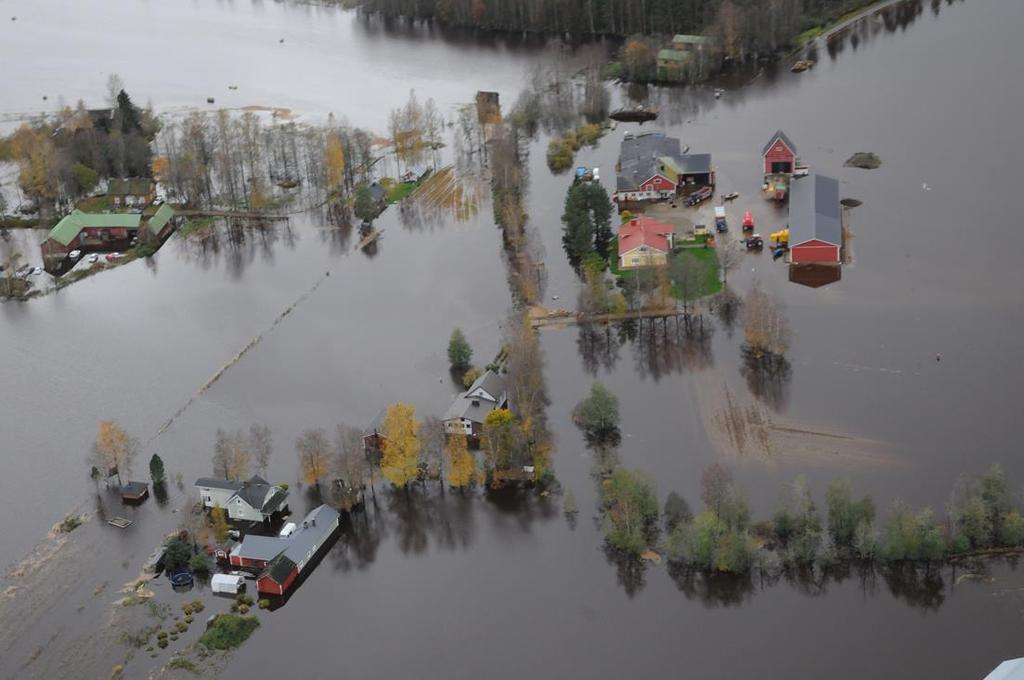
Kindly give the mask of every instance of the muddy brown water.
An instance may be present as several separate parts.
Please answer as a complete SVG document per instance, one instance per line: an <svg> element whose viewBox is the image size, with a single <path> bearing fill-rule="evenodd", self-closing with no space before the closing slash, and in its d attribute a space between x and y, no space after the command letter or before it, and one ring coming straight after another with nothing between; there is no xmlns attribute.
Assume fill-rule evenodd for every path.
<svg viewBox="0 0 1024 680"><path fill-rule="evenodd" d="M940 590L895 578L770 583L690 579L661 566L622 570L602 553L588 453L568 414L595 376L616 388L622 402L622 460L655 476L661 498L674 488L697 506L700 470L723 455L705 427L706 394L722 385L745 404L758 404L783 427L829 432L880 442L895 465L726 454L759 516L770 512L782 482L807 471L820 501L826 480L843 473L885 508L895 496L941 508L957 474L1001 460L1014 480L1024 480L1015 423L1023 275L1014 246L1016 164L1022 150L1015 124L1022 84L1013 45L1024 7L994 0L971 0L903 14L904 24L873 19L819 55L811 72L764 76L715 100L710 89L651 91L665 127L696 151L714 152L720 189L742 194L728 209L734 225L749 207L762 234L780 227L785 215L757 199L759 147L781 126L813 169L839 177L844 195L865 202L849 213L857 256L838 282L816 289L795 285L767 253L748 256L729 279L740 292L756 280L785 301L794 332L790 379L754 394L741 369L739 338L717 321L700 347L651 348L651 338L608 345L573 329L543 331L557 476L576 496L581 512L574 527L564 520L560 498L440 497L433 487L412 497L378 492L378 506L351 522L317 569L281 610L259 614L264 625L222 673L228 679L305 671L310 677L592 676L689 672L700 677L981 677L1001 659L1021 655L1019 577L1012 565L993 564L996 585L955 581L947 569ZM149 445L187 485L207 472L215 430L267 422L276 436L269 477L295 483L294 439L304 427L366 423L383 404L400 399L439 415L455 390L446 372L444 345L452 326L462 326L482 359L495 353L509 298L499 236L485 205L474 219L408 230L392 208L381 219L385 237L374 258L351 252L353 239L304 217L274 235L216 249L174 240L149 263L137 262L27 304L0 305L0 364L4 378L0 553L8 565L20 559L67 510L98 506L84 461L99 418L115 418L146 440L229 359L329 271L332 275ZM476 89L498 89L508 103L542 50L376 26L337 10L264 3L198 3L180 9L124 0L110 9L127 41L140 39L128 27L142 19L163 21L160 38L191 49L161 50L149 65L94 50L108 30L79 16L66 49L81 59L79 79L56 70L60 53L4 73L4 113L37 110L37 90L63 92L69 101L101 91L109 69L161 109L192 105L224 82L217 104L233 105L226 85L239 84L238 105L287 106L315 118L332 111L376 129L410 87L445 104L470 100ZM35 583L39 611L0 632L3 677L77 677L58 657L71 649L100 677L114 662L82 651L106 616L112 591L135 576L162 532L175 526L183 494L171 483L172 502L127 511L100 494L103 511L133 517L137 524L122 533L94 519L75 533L79 546L56 573L60 598ZM543 138L531 145L529 210L545 244L546 295L571 305L577 285L561 251L558 218L569 178L546 171ZM52 39L58 3L15 2L0 57L13 64L27 39ZM621 125L576 161L600 168L610 189L619 135L635 126ZM883 165L872 172L841 167L853 151L876 151ZM140 654L128 667L135 678L166 656L154 661ZM291 509L303 513L315 500L295 487ZM362 82L385 82L354 103L348 94ZM159 583L157 599L178 605L181 598ZM193 63L216 64L196 85Z"/></svg>

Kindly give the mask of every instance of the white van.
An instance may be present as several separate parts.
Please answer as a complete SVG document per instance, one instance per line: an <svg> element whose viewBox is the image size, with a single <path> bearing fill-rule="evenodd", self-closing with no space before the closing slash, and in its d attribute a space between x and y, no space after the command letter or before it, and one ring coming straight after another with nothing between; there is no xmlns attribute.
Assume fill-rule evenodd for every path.
<svg viewBox="0 0 1024 680"><path fill-rule="evenodd" d="M218 593L235 594L245 590L245 581L244 577L240 575L224 574L214 574L211 579L211 592Z"/></svg>
<svg viewBox="0 0 1024 680"><path fill-rule="evenodd" d="M293 522L287 522L282 528L279 533L279 537L286 537L291 535L297 528L296 524Z"/></svg>

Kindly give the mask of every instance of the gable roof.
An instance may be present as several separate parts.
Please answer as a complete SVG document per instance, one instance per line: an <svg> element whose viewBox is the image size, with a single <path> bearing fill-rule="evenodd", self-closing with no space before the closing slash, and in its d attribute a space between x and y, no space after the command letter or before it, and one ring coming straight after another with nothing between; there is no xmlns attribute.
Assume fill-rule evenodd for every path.
<svg viewBox="0 0 1024 680"><path fill-rule="evenodd" d="M842 231L838 181L830 177L815 174L808 177L797 179L793 182L790 189L789 210L790 248L815 239L838 246L842 245Z"/></svg>
<svg viewBox="0 0 1024 680"><path fill-rule="evenodd" d="M644 245L662 252L668 252L670 248L666 234L673 233L675 228L670 224L658 221L642 215L639 217L631 220L620 227L618 242L618 252L621 256L639 247Z"/></svg>
<svg viewBox="0 0 1024 680"><path fill-rule="evenodd" d="M324 536L328 532L332 532L338 523L340 516L337 511L326 505L321 505L309 512L296 530L287 537L271 536L264 536L249 534L230 551L232 556L269 562L280 556L285 556L297 565L304 562L309 552Z"/></svg>
<svg viewBox="0 0 1024 680"><path fill-rule="evenodd" d="M712 44L714 40L706 36L686 34L677 34L673 36L671 43L676 44L701 45Z"/></svg>
<svg viewBox="0 0 1024 680"><path fill-rule="evenodd" d="M174 215L174 211L169 204L163 203L152 217L150 217L146 225L149 231L154 234L158 234Z"/></svg>
<svg viewBox="0 0 1024 680"><path fill-rule="evenodd" d="M690 60L692 57L689 52L683 50L679 50L667 48L663 48L658 51L656 59L662 61L684 62Z"/></svg>
<svg viewBox="0 0 1024 680"><path fill-rule="evenodd" d="M292 572L298 566L282 552L269 562L265 570L259 576L259 578L269 578L276 583L283 586Z"/></svg>
<svg viewBox="0 0 1024 680"><path fill-rule="evenodd" d="M153 189L154 180L151 178L113 178L108 181L107 193L110 195L130 195L141 196L148 195Z"/></svg>
<svg viewBox="0 0 1024 680"><path fill-rule="evenodd" d="M680 174L706 174L711 172L711 154L707 153L703 154L686 154L676 159L679 166Z"/></svg>
<svg viewBox="0 0 1024 680"><path fill-rule="evenodd" d="M48 238L56 241L65 246L70 244L84 228L115 228L138 229L141 218L139 214L107 213L84 213L76 209L59 221L49 232Z"/></svg>
<svg viewBox="0 0 1024 680"><path fill-rule="evenodd" d="M382 434L382 424L386 414L386 409L381 408L363 431L363 435L364 437L376 434Z"/></svg>
<svg viewBox="0 0 1024 680"><path fill-rule="evenodd" d="M506 381L499 375L493 371L488 370L481 374L477 379L464 394L470 394L479 388L496 399L500 400L502 395L506 392Z"/></svg>
<svg viewBox="0 0 1024 680"><path fill-rule="evenodd" d="M243 483L239 481L208 477L197 478L194 486L198 487L215 488L227 490L236 491L242 487Z"/></svg>
<svg viewBox="0 0 1024 680"><path fill-rule="evenodd" d="M797 150L796 146L781 129L778 129L763 148L762 152L762 156L765 156L777 140L781 139L792 152L795 156L797 154Z"/></svg>
<svg viewBox="0 0 1024 680"><path fill-rule="evenodd" d="M676 158L682 155L679 139L666 136L664 132L659 131L624 137L620 146L617 179L617 191L633 191L638 189L643 182L660 172L662 157Z"/></svg>
<svg viewBox="0 0 1024 680"><path fill-rule="evenodd" d="M1006 660L1001 663L982 680L1019 680L1024 677L1024 658L1015 658L1017 659Z"/></svg>
<svg viewBox="0 0 1024 680"><path fill-rule="evenodd" d="M288 537L263 536L248 534L243 537L243 540L232 548L231 555L249 559L264 561L268 562L283 552L287 548Z"/></svg>

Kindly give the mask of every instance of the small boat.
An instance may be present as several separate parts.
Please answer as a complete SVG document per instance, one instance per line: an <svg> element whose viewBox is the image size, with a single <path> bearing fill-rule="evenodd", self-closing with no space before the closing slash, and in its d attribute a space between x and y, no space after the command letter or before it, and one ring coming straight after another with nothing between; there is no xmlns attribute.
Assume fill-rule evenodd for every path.
<svg viewBox="0 0 1024 680"><path fill-rule="evenodd" d="M773 260L777 260L781 258L786 252L786 248L782 247L778 247L773 250Z"/></svg>
<svg viewBox="0 0 1024 680"><path fill-rule="evenodd" d="M613 120L623 122L637 122L641 123L657 119L658 113L654 111L640 107L632 109L620 109L611 113L609 117Z"/></svg>
<svg viewBox="0 0 1024 680"><path fill-rule="evenodd" d="M723 195L722 198L725 201L731 201L739 197L739 192L733 191Z"/></svg>

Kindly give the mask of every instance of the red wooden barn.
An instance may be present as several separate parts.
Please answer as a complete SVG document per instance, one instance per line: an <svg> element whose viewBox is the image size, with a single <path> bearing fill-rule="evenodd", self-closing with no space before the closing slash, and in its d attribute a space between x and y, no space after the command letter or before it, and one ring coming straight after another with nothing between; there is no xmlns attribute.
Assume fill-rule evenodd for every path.
<svg viewBox="0 0 1024 680"><path fill-rule="evenodd" d="M763 162L763 171L764 175L775 174L792 174L795 168L797 153L796 147L782 130L778 130L763 148L762 154Z"/></svg>
<svg viewBox="0 0 1024 680"><path fill-rule="evenodd" d="M838 181L820 174L794 180L790 190L789 225L790 260L792 264L839 264L842 244L842 223Z"/></svg>

